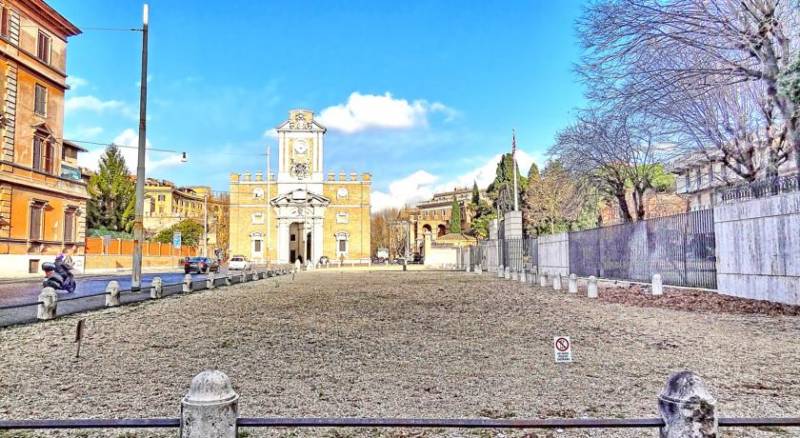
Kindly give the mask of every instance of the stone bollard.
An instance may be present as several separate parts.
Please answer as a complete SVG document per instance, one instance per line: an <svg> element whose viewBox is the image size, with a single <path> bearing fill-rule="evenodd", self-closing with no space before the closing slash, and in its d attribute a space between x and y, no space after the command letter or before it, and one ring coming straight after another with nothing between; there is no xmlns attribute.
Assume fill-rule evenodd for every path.
<svg viewBox="0 0 800 438"><path fill-rule="evenodd" d="M227 286L231 286L232 283L231 274L227 274L229 275L225 276L225 285Z"/></svg>
<svg viewBox="0 0 800 438"><path fill-rule="evenodd" d="M577 293L578 289L577 282L577 276L573 273L569 275L568 286L568 292L571 293Z"/></svg>
<svg viewBox="0 0 800 438"><path fill-rule="evenodd" d="M244 272L243 272L240 274L239 283L243 283L247 281L248 279L247 274Z"/></svg>
<svg viewBox="0 0 800 438"><path fill-rule="evenodd" d="M539 283L540 287L546 287L548 282L547 274L548 273L544 272L540 274L539 279Z"/></svg>
<svg viewBox="0 0 800 438"><path fill-rule="evenodd" d="M499 278L503 278L505 270L503 266L504 265L498 265L497 270L497 277Z"/></svg>
<svg viewBox="0 0 800 438"><path fill-rule="evenodd" d="M553 285L553 289L559 292L562 288L561 274L559 273L558 273L554 275L552 285Z"/></svg>
<svg viewBox="0 0 800 438"><path fill-rule="evenodd" d="M482 267L480 263L478 263L475 267L474 272L477 274L482 274Z"/></svg>
<svg viewBox="0 0 800 438"><path fill-rule="evenodd" d="M238 416L238 395L233 389L229 379L224 373L214 370L205 370L193 378L188 392L181 402L180 438L237 438L238 434L237 420Z"/></svg>
<svg viewBox="0 0 800 438"><path fill-rule="evenodd" d="M50 287L43 288L37 300L42 303L38 305L37 314L37 319L42 320L48 320L56 317L58 296L55 290Z"/></svg>
<svg viewBox="0 0 800 438"><path fill-rule="evenodd" d="M215 275L212 271L207 274L206 281L206 288L209 289L214 289L215 287Z"/></svg>
<svg viewBox="0 0 800 438"><path fill-rule="evenodd" d="M507 280L511 279L511 272L510 267L505 267L504 271L503 278Z"/></svg>
<svg viewBox="0 0 800 438"><path fill-rule="evenodd" d="M660 274L657 273L652 276L652 283L651 287L652 295L662 295L663 293L663 288L662 279Z"/></svg>
<svg viewBox="0 0 800 438"><path fill-rule="evenodd" d="M597 278L594 276L590 276L587 283L587 296L590 298L596 298L598 297L598 293Z"/></svg>
<svg viewBox="0 0 800 438"><path fill-rule="evenodd" d="M105 298L105 307L111 307L120 306L120 298L119 285L117 281L110 281L107 286L105 290L106 293Z"/></svg>
<svg viewBox="0 0 800 438"><path fill-rule="evenodd" d="M516 270L511 270L510 275L510 279L514 281L518 281L518 271Z"/></svg>
<svg viewBox="0 0 800 438"><path fill-rule="evenodd" d="M527 277L525 269L524 268L520 270L519 277L519 281L522 283L526 283L527 281Z"/></svg>
<svg viewBox="0 0 800 438"><path fill-rule="evenodd" d="M660 438L718 438L718 420L716 412L716 401L707 390L701 378L689 370L672 374L667 381L658 401L660 414L666 425L661 428Z"/></svg>
<svg viewBox="0 0 800 438"><path fill-rule="evenodd" d="M151 299L158 299L162 298L163 294L163 285L161 277L153 277L151 284L150 295Z"/></svg>
<svg viewBox="0 0 800 438"><path fill-rule="evenodd" d="M182 287L182 292L187 293L192 291L192 278L191 274L185 274Z"/></svg>

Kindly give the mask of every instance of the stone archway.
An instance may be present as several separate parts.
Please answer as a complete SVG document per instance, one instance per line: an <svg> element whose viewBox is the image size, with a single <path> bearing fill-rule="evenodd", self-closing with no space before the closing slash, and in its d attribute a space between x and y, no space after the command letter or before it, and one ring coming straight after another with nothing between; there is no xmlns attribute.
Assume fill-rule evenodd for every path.
<svg viewBox="0 0 800 438"><path fill-rule="evenodd" d="M441 237L448 233L445 225L443 224L439 224L437 227L437 237Z"/></svg>
<svg viewBox="0 0 800 438"><path fill-rule="evenodd" d="M432 228L430 224L426 224L422 226L423 230L423 234L424 236L425 232L432 233Z"/></svg>

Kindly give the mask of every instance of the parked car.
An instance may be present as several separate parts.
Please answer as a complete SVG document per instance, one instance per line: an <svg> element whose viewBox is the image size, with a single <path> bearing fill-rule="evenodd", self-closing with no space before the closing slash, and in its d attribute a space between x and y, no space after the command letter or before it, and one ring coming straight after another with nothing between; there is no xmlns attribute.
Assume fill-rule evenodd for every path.
<svg viewBox="0 0 800 438"><path fill-rule="evenodd" d="M230 260L228 264L229 270L246 270L250 268L250 262L243 256L233 256Z"/></svg>
<svg viewBox="0 0 800 438"><path fill-rule="evenodd" d="M184 264L184 269L185 273L189 273L196 272L200 273L215 272L219 272L219 261L206 257L191 257L187 258Z"/></svg>

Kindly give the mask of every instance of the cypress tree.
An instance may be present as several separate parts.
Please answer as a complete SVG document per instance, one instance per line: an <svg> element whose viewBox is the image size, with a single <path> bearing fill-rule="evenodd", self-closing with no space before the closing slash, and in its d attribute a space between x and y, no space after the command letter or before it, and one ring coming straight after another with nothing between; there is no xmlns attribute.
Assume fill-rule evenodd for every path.
<svg viewBox="0 0 800 438"><path fill-rule="evenodd" d="M476 207L480 205L480 192L476 181L474 181L472 192L472 196L471 200L472 204L476 206Z"/></svg>
<svg viewBox="0 0 800 438"><path fill-rule="evenodd" d="M449 228L450 233L454 233L459 234L462 232L461 223L461 206L454 195L451 207L450 230Z"/></svg>

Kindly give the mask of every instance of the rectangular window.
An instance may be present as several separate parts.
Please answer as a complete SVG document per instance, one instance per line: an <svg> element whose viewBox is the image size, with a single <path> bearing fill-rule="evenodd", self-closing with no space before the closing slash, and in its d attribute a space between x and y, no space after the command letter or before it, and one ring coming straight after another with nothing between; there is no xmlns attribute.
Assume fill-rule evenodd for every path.
<svg viewBox="0 0 800 438"><path fill-rule="evenodd" d="M685 190L688 191L692 188L691 187L690 175L688 171L685 175Z"/></svg>
<svg viewBox="0 0 800 438"><path fill-rule="evenodd" d="M343 253L347 251L347 240L343 239L342 239L338 241L339 252L341 252Z"/></svg>
<svg viewBox="0 0 800 438"><path fill-rule="evenodd" d="M34 112L38 115L45 116L47 113L47 90L43 85L35 84L35 93Z"/></svg>
<svg viewBox="0 0 800 438"><path fill-rule="evenodd" d="M165 199L165 195L158 195L158 201L164 201Z"/></svg>
<svg viewBox="0 0 800 438"><path fill-rule="evenodd" d="M75 220L75 209L71 208L65 211L64 220L64 243L75 242L75 237L74 232L75 228L74 224Z"/></svg>
<svg viewBox="0 0 800 438"><path fill-rule="evenodd" d="M257 252L261 252L261 240L255 240L253 241L254 247L254 252L259 253Z"/></svg>
<svg viewBox="0 0 800 438"><path fill-rule="evenodd" d="M42 171L42 150L44 141L41 137L35 136L33 140L33 153L32 168L35 170Z"/></svg>
<svg viewBox="0 0 800 438"><path fill-rule="evenodd" d="M37 54L37 58L46 64L50 64L50 37L43 32L39 31L38 35Z"/></svg>
<svg viewBox="0 0 800 438"><path fill-rule="evenodd" d="M38 202L34 202L30 208L30 219L29 240L41 240L42 236L42 223L43 217L44 203Z"/></svg>

